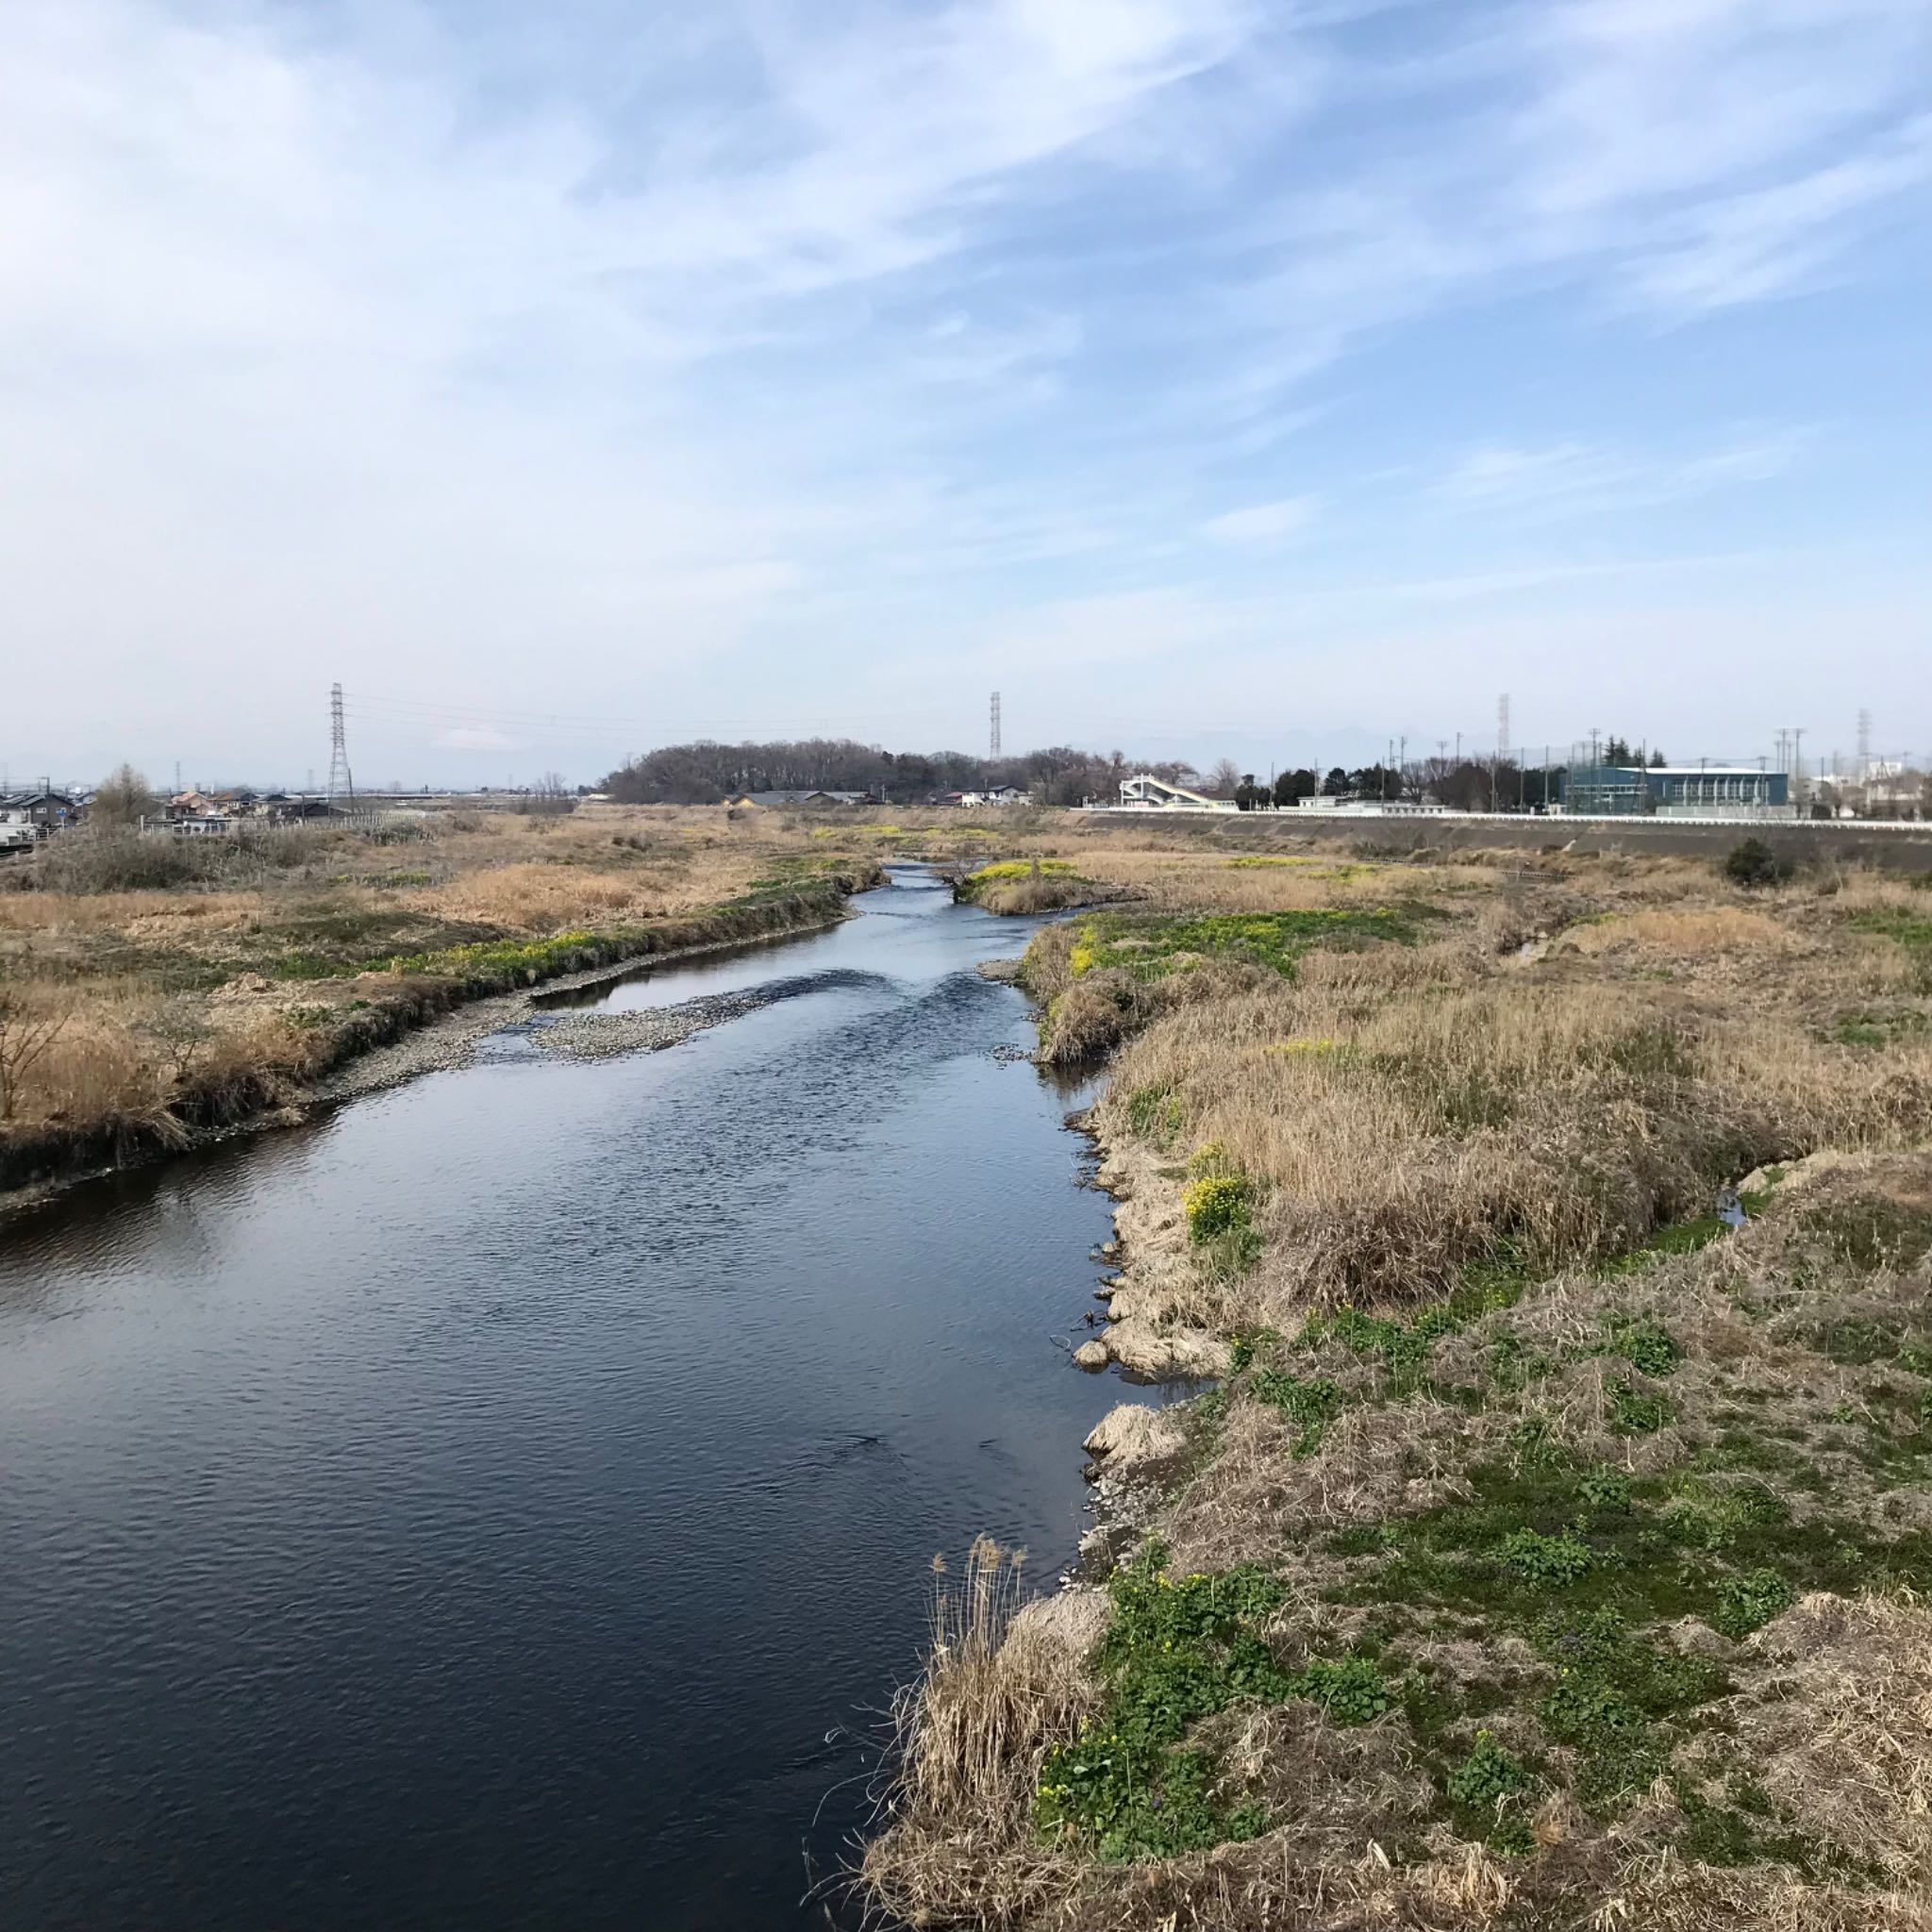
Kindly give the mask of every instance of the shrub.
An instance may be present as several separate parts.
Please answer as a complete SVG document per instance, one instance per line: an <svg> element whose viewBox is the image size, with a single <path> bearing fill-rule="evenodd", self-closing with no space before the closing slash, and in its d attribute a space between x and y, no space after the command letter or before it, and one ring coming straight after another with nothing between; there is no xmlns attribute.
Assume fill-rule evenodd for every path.
<svg viewBox="0 0 1932 1932"><path fill-rule="evenodd" d="M1731 850L1723 867L1727 877L1740 886L1749 889L1775 886L1790 876L1791 864L1756 837L1746 839Z"/></svg>
<svg viewBox="0 0 1932 1932"><path fill-rule="evenodd" d="M1252 1187L1245 1174L1208 1174L1191 1182L1184 1191L1184 1206L1190 1240L1203 1245L1221 1236L1244 1230L1251 1224Z"/></svg>
<svg viewBox="0 0 1932 1932"><path fill-rule="evenodd" d="M198 840L143 834L130 827L75 830L52 840L34 859L35 882L47 891L84 894L168 888L212 878L220 873L226 856L221 840Z"/></svg>

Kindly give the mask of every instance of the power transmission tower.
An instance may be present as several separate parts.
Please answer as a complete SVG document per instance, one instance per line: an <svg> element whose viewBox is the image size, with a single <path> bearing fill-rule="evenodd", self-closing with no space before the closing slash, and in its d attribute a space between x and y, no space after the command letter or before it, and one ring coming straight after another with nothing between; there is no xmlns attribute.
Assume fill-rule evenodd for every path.
<svg viewBox="0 0 1932 1932"><path fill-rule="evenodd" d="M990 714L990 759L996 761L1002 758L1002 702L1000 692L996 691L991 693Z"/></svg>
<svg viewBox="0 0 1932 1932"><path fill-rule="evenodd" d="M1499 694L1497 706L1497 750L1491 776L1491 811L1499 808L1500 774L1502 766L1508 755L1510 732L1510 701L1508 692Z"/></svg>
<svg viewBox="0 0 1932 1932"><path fill-rule="evenodd" d="M1860 708L1857 714L1857 778L1861 784L1869 781L1871 774L1871 734L1872 715L1869 708Z"/></svg>
<svg viewBox="0 0 1932 1932"><path fill-rule="evenodd" d="M353 783L346 749L342 689L339 682L331 686L330 703L331 758L327 787L328 802L332 808L340 796L344 798L352 808L354 802Z"/></svg>

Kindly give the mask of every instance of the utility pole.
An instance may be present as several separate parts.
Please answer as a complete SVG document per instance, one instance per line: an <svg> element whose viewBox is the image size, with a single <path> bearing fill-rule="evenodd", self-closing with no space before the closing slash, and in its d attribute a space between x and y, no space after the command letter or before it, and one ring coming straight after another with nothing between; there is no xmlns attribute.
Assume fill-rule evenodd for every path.
<svg viewBox="0 0 1932 1932"><path fill-rule="evenodd" d="M1802 806L1805 795L1805 774L1802 749L1804 727L1794 727L1792 731L1794 776L1790 791L1790 803L1795 806Z"/></svg>
<svg viewBox="0 0 1932 1932"><path fill-rule="evenodd" d="M1501 767L1508 754L1510 731L1510 695L1506 691L1499 695L1497 706L1497 750L1491 783L1492 810L1499 809L1499 791Z"/></svg>
<svg viewBox="0 0 1932 1932"><path fill-rule="evenodd" d="M330 699L331 756L328 782L328 803L333 808L339 797L345 798L350 808L354 806L353 783L346 749L342 687L339 682L332 685Z"/></svg>

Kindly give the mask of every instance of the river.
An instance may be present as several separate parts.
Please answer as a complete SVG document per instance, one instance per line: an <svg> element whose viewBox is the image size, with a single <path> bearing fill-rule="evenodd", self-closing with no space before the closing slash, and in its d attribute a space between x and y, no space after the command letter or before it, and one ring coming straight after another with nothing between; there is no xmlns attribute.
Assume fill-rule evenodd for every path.
<svg viewBox="0 0 1932 1932"><path fill-rule="evenodd" d="M826 934L663 969L596 996L621 1006L770 984L780 998L669 1050L588 1063L558 1061L512 1032L464 1070L435 1074L288 1129L85 1187L0 1229L0 1924L16 1928L691 1928L824 1925L824 1903L800 1903L861 1825L885 1703L916 1666L934 1553L957 1558L979 1530L1028 1545L1036 1584L1071 1558L1082 1523L1077 1442L1123 1388L1073 1371L1063 1346L1090 1301L1108 1203L1082 1182L1088 1149L1062 1123L1075 1097L1009 1054L1033 1039L1023 998L971 969L1023 947L1028 928L959 907L926 874L905 871Z"/></svg>

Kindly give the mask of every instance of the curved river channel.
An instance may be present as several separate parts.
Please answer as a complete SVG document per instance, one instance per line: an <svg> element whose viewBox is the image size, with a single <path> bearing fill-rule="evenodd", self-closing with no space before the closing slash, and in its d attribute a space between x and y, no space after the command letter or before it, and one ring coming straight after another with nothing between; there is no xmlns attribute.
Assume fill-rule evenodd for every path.
<svg viewBox="0 0 1932 1932"><path fill-rule="evenodd" d="M1071 1558L1081 1524L1078 1440L1123 1389L1075 1373L1061 1346L1090 1302L1109 1205L1082 1182L1087 1144L1062 1124L1075 1095L1010 1055L1033 1041L1023 996L974 974L977 959L1019 952L1029 928L958 907L932 878L909 871L855 902L859 917L821 936L664 969L595 996L626 1007L768 986L772 1003L668 1050L587 1063L559 1060L509 1034L467 1070L435 1074L291 1129L82 1189L0 1229L0 1925L180 1930L824 1926L833 1913L806 1890L836 1868L864 1815L885 1703L917 1665L934 1553L957 1558L979 1530L1028 1545L1036 1585Z"/></svg>

